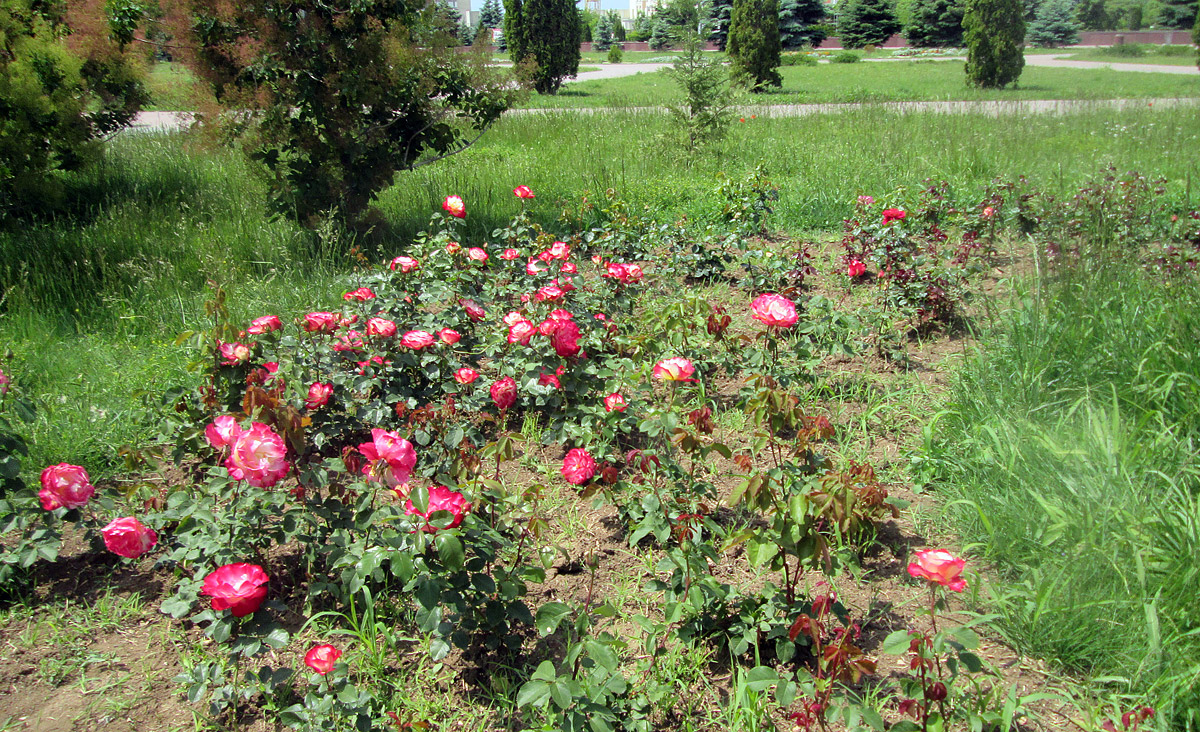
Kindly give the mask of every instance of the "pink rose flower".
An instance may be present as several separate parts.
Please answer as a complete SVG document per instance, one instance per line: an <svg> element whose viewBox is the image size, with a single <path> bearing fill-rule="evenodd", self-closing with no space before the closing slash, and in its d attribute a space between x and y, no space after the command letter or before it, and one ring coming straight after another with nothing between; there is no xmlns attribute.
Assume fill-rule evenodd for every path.
<svg viewBox="0 0 1200 732"><path fill-rule="evenodd" d="M367 287L361 287L349 292L343 294L343 299L346 301L355 301L362 302L376 298L375 294Z"/></svg>
<svg viewBox="0 0 1200 732"><path fill-rule="evenodd" d="M465 500L465 496L461 492L452 491L445 486L436 485L429 488L429 498L426 512L419 511L410 498L406 501L405 510L407 515L418 516L426 519L425 525L420 529L426 532L433 533L442 528L454 528L460 525L466 512L470 510L471 504ZM444 511L451 513L452 521L444 527L438 527L429 523L430 518L435 512Z"/></svg>
<svg viewBox="0 0 1200 732"><path fill-rule="evenodd" d="M333 670L337 661L343 653L333 645L323 644L312 647L305 655L304 662L313 672L323 676Z"/></svg>
<svg viewBox="0 0 1200 732"><path fill-rule="evenodd" d="M547 285L538 289L535 294L535 298L538 302L557 301L563 297L564 291L560 287L552 285Z"/></svg>
<svg viewBox="0 0 1200 732"><path fill-rule="evenodd" d="M893 221L903 221L906 217L906 212L900 209L894 208L890 208L883 211L883 216L882 225L887 225Z"/></svg>
<svg viewBox="0 0 1200 732"><path fill-rule="evenodd" d="M6 395L10 389L10 378L0 369L0 396Z"/></svg>
<svg viewBox="0 0 1200 732"><path fill-rule="evenodd" d="M989 219L993 217L995 213L994 207L988 206L982 210L982 217L985 219Z"/></svg>
<svg viewBox="0 0 1200 732"><path fill-rule="evenodd" d="M230 415L223 415L215 418L214 422L207 426L205 432L206 440L214 449L221 450L234 444L237 438L241 434L242 430L236 419Z"/></svg>
<svg viewBox="0 0 1200 732"><path fill-rule="evenodd" d="M474 369L467 367L463 367L455 370L453 377L456 382L463 385L472 383L479 378L479 373Z"/></svg>
<svg viewBox="0 0 1200 732"><path fill-rule="evenodd" d="M310 312L305 316L303 326L305 331L319 333L332 333L338 328L340 320L339 316L330 312Z"/></svg>
<svg viewBox="0 0 1200 732"><path fill-rule="evenodd" d="M256 335L274 331L280 329L282 326L281 320L276 316L275 315L264 316L254 319L246 330L247 334Z"/></svg>
<svg viewBox="0 0 1200 732"><path fill-rule="evenodd" d="M116 518L101 530L107 550L120 556L132 559L136 559L155 546L157 542L157 535L155 531L145 526L135 517Z"/></svg>
<svg viewBox="0 0 1200 732"><path fill-rule="evenodd" d="M558 287L565 293L572 291L576 288L571 278L564 275L563 277L553 280L551 285Z"/></svg>
<svg viewBox="0 0 1200 732"><path fill-rule="evenodd" d="M502 322L506 325L510 327L518 323L527 319L520 311L510 311L502 318Z"/></svg>
<svg viewBox="0 0 1200 732"><path fill-rule="evenodd" d="M874 202L874 198L869 195L859 195L857 198L857 202L860 206L864 207L872 205Z"/></svg>
<svg viewBox="0 0 1200 732"><path fill-rule="evenodd" d="M965 560L956 557L948 551L943 549L919 551L915 553L916 561L908 564L908 571L911 576L925 579L931 582L946 587L953 592L962 592L967 586L965 581L961 576L965 566Z"/></svg>
<svg viewBox="0 0 1200 732"><path fill-rule="evenodd" d="M519 343L523 345L528 345L532 336L536 331L535 326L527 320L521 320L510 327L510 330L507 339L508 343L512 344Z"/></svg>
<svg viewBox="0 0 1200 732"><path fill-rule="evenodd" d="M547 267L538 264L537 259L531 259L527 261L526 269L526 273L531 276L547 271Z"/></svg>
<svg viewBox="0 0 1200 732"><path fill-rule="evenodd" d="M578 270L576 264L573 262L564 262L560 267L560 272L567 274L576 274Z"/></svg>
<svg viewBox="0 0 1200 732"><path fill-rule="evenodd" d="M452 216L458 218L465 218L465 204L462 198L456 195L450 195L445 198L441 207Z"/></svg>
<svg viewBox="0 0 1200 732"><path fill-rule="evenodd" d="M473 247L468 250L468 259L482 263L486 263L489 257L484 249L477 247Z"/></svg>
<svg viewBox="0 0 1200 732"><path fill-rule="evenodd" d="M596 464L594 458L583 448L574 448L568 452L563 461L561 473L566 481L574 485L582 485L588 482L594 475L596 471Z"/></svg>
<svg viewBox="0 0 1200 732"><path fill-rule="evenodd" d="M333 384L317 382L310 385L305 403L306 408L311 410L319 408L327 404L333 391Z"/></svg>
<svg viewBox="0 0 1200 732"><path fill-rule="evenodd" d="M393 321L378 317L370 317L367 322L367 335L379 337L391 337L395 335L397 331L397 326Z"/></svg>
<svg viewBox="0 0 1200 732"><path fill-rule="evenodd" d="M212 610L219 611L229 609L234 617L243 617L258 610L266 596L269 578L260 566L244 563L237 563L223 566L208 574L203 582L200 593L212 598L211 604Z"/></svg>
<svg viewBox="0 0 1200 732"><path fill-rule="evenodd" d="M248 361L250 357L250 347L245 344L239 343L234 343L218 342L218 347L220 354L223 358L222 365L236 365Z"/></svg>
<svg viewBox="0 0 1200 732"><path fill-rule="evenodd" d="M625 399L620 393L614 392L605 397L604 404L606 411L611 412L625 412L627 405Z"/></svg>
<svg viewBox="0 0 1200 732"><path fill-rule="evenodd" d="M606 272L601 276L616 279L623 284L635 284L640 281L644 276L640 266L641 265L631 264L609 263L606 267Z"/></svg>
<svg viewBox="0 0 1200 732"><path fill-rule="evenodd" d="M436 340L434 336L426 331L414 330L404 334L401 339L401 344L406 347L415 350L420 350L433 344Z"/></svg>
<svg viewBox="0 0 1200 732"><path fill-rule="evenodd" d="M515 380L510 377L506 377L493 383L490 389L490 395L493 402L498 409L502 411L511 407L515 404L517 397L517 386Z"/></svg>
<svg viewBox="0 0 1200 732"><path fill-rule="evenodd" d="M453 255L459 253L462 248L458 242L454 241L449 241L445 246L445 251L449 254Z"/></svg>
<svg viewBox="0 0 1200 732"><path fill-rule="evenodd" d="M551 336L551 343L557 355L563 358L570 358L578 355L581 349L578 343L581 334L579 326L572 320L567 320L560 323Z"/></svg>
<svg viewBox="0 0 1200 732"><path fill-rule="evenodd" d="M526 185L520 185L513 190L513 194L520 199L533 199L535 196L531 189Z"/></svg>
<svg viewBox="0 0 1200 732"><path fill-rule="evenodd" d="M60 508L73 509L86 505L94 493L95 489L86 470L82 467L63 463L44 468L40 477L42 487L38 494L43 509L50 511Z"/></svg>
<svg viewBox="0 0 1200 732"><path fill-rule="evenodd" d="M452 345L457 343L461 340L461 336L457 331L450 328L444 328L438 331L438 338L444 343Z"/></svg>
<svg viewBox="0 0 1200 732"><path fill-rule="evenodd" d="M340 352L349 351L362 350L365 345L359 332L353 330L349 330L338 337L332 346L333 350Z"/></svg>
<svg viewBox="0 0 1200 732"><path fill-rule="evenodd" d="M558 374L548 374L542 371L539 376L539 385L546 386L551 386L556 389L561 389L561 385L558 378Z"/></svg>
<svg viewBox="0 0 1200 732"><path fill-rule="evenodd" d="M245 480L253 486L265 488L272 487L288 473L290 466L286 459L286 447L281 437L269 426L263 423L254 422L249 430L242 432L233 444L231 452L224 464L230 476L236 480Z"/></svg>
<svg viewBox="0 0 1200 732"><path fill-rule="evenodd" d="M570 257L570 246L564 242L555 241L549 249L552 258L562 259L564 260Z"/></svg>
<svg viewBox="0 0 1200 732"><path fill-rule="evenodd" d="M852 278L858 277L864 274L866 270L864 263L858 260L852 260L849 264L847 270L848 276Z"/></svg>
<svg viewBox="0 0 1200 732"><path fill-rule="evenodd" d="M511 248L507 248L500 255L501 259L508 261L515 260L521 256L518 250Z"/></svg>
<svg viewBox="0 0 1200 732"><path fill-rule="evenodd" d="M694 365L687 359L682 357L673 357L658 362L653 369L653 377L665 381L697 381L692 376L695 371Z"/></svg>
<svg viewBox="0 0 1200 732"><path fill-rule="evenodd" d="M797 322L798 317L795 305L792 301L780 295L768 293L761 295L753 300L751 307L753 317L769 327L784 328L790 327Z"/></svg>
<svg viewBox="0 0 1200 732"><path fill-rule="evenodd" d="M372 442L359 444L358 449L369 462L362 470L369 480L383 480L390 488L407 482L416 464L416 454L412 444L399 436L396 432L375 428L372 432Z"/></svg>
<svg viewBox="0 0 1200 732"><path fill-rule="evenodd" d="M415 271L419 268L419 261L413 258L406 256L397 256L390 263L390 269L394 271L398 270L403 273Z"/></svg>
<svg viewBox="0 0 1200 732"><path fill-rule="evenodd" d="M479 305L472 300L464 299L460 299L459 303L464 309L469 319L473 322L479 322L483 320L485 316L485 310Z"/></svg>

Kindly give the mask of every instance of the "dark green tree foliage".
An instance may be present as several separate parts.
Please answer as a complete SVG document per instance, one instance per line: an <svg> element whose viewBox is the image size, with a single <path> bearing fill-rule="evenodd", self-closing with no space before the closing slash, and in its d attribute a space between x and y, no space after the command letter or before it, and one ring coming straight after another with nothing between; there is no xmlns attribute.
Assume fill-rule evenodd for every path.
<svg viewBox="0 0 1200 732"><path fill-rule="evenodd" d="M534 62L536 66L532 80L535 89L541 94L555 94L565 78L576 75L578 71L582 33L579 11L572 0L506 0L505 34L510 56L517 63Z"/></svg>
<svg viewBox="0 0 1200 732"><path fill-rule="evenodd" d="M1040 7L1034 21L1028 25L1027 40L1035 46L1044 47L1057 47L1079 42L1079 23L1074 14L1072 0L1045 0Z"/></svg>
<svg viewBox="0 0 1200 732"><path fill-rule="evenodd" d="M486 0L481 9L480 14L480 25L489 28L501 28L503 24L504 13L499 0Z"/></svg>
<svg viewBox="0 0 1200 732"><path fill-rule="evenodd" d="M221 107L240 113L220 118L257 121L242 142L251 158L265 166L276 208L312 225L327 213L353 221L366 209L374 195L391 183L397 171L413 168L465 148L502 114L514 96L502 79L486 69L483 57L454 52L457 43L438 8L419 0L357 0L353 3L329 3L324 0L183 0L183 26L176 31L195 52L189 63L210 85Z"/></svg>
<svg viewBox="0 0 1200 732"><path fill-rule="evenodd" d="M634 20L633 27L628 35L628 40L636 42L644 42L648 40L653 30L653 20L651 15L640 15Z"/></svg>
<svg viewBox="0 0 1200 732"><path fill-rule="evenodd" d="M954 47L961 46L963 41L963 31L962 24L964 9L962 0L916 0L913 6L910 24L905 29L905 35L910 45L918 47Z"/></svg>
<svg viewBox="0 0 1200 732"><path fill-rule="evenodd" d="M716 44L719 50L726 51L733 0L713 0L710 7L709 20L709 40Z"/></svg>
<svg viewBox="0 0 1200 732"><path fill-rule="evenodd" d="M1165 28L1178 29L1185 29L1193 26L1196 20L1198 4L1196 0L1163 0L1157 20L1158 25Z"/></svg>
<svg viewBox="0 0 1200 732"><path fill-rule="evenodd" d="M838 29L839 37L845 48L861 48L867 45L880 45L901 30L901 26L887 0L845 0L839 16Z"/></svg>
<svg viewBox="0 0 1200 732"><path fill-rule="evenodd" d="M678 133L689 152L694 151L702 144L719 140L727 133L732 117L730 81L728 72L722 63L703 51L703 39L694 31L683 36L681 52L672 67L664 72L676 82L684 94L683 102L668 108L675 122L673 131Z"/></svg>
<svg viewBox="0 0 1200 732"><path fill-rule="evenodd" d="M665 50L671 46L675 38L672 27L665 16L661 12L655 14L652 24L652 29L648 41L651 49L656 50Z"/></svg>
<svg viewBox="0 0 1200 732"><path fill-rule="evenodd" d="M581 42L594 42L594 28L598 20L595 14L589 11L579 11L580 36Z"/></svg>
<svg viewBox="0 0 1200 732"><path fill-rule="evenodd" d="M1024 66L1025 23L1021 0L967 0L963 19L964 41L968 56L965 69L969 84L986 88L1000 88L1017 81Z"/></svg>
<svg viewBox="0 0 1200 732"><path fill-rule="evenodd" d="M818 45L825 37L825 31L817 25L825 18L825 9L821 0L780 0L779 28L781 47L785 49L793 49L808 45Z"/></svg>
<svg viewBox="0 0 1200 732"><path fill-rule="evenodd" d="M1116 21L1120 15L1121 11L1115 8L1110 12L1108 0L1079 0L1075 7L1075 15L1083 29L1090 30L1109 30L1116 27Z"/></svg>
<svg viewBox="0 0 1200 732"><path fill-rule="evenodd" d="M29 0L0 0L0 216L52 209L61 189L54 172L76 170L99 156L101 139L127 125L147 98L135 65L125 50L142 15L138 7L118 0L110 2L111 16L106 15L104 0L81 0L69 4Z"/></svg>
<svg viewBox="0 0 1200 732"><path fill-rule="evenodd" d="M615 11L608 11L607 16L609 19L610 25L613 30L614 40L618 42L622 42L626 40L626 30L619 14Z"/></svg>
<svg viewBox="0 0 1200 732"><path fill-rule="evenodd" d="M781 50L778 21L778 0L734 0L731 16L730 28L726 51L730 58L734 77L747 84L752 91L763 91L769 87L780 87L782 81L777 69L781 62Z"/></svg>
<svg viewBox="0 0 1200 732"><path fill-rule="evenodd" d="M593 50L606 51L612 46L614 39L614 33L611 19L608 14L603 14L598 23L596 35L593 42Z"/></svg>

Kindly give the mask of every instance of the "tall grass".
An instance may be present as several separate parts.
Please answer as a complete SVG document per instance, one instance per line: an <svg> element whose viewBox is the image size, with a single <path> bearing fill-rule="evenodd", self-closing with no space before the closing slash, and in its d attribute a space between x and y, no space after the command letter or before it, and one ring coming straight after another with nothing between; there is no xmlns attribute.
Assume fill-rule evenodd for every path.
<svg viewBox="0 0 1200 732"><path fill-rule="evenodd" d="M1025 294L983 340L987 346L964 368L932 453L941 469L941 490L961 535L998 568L1002 579L995 590L1005 632L1018 648L1102 678L1120 693L1146 694L1175 729L1200 729L1200 607L1195 590L1200 583L1200 467L1195 460L1200 438L1200 285L1192 278L1164 281L1132 265L1069 269Z"/></svg>

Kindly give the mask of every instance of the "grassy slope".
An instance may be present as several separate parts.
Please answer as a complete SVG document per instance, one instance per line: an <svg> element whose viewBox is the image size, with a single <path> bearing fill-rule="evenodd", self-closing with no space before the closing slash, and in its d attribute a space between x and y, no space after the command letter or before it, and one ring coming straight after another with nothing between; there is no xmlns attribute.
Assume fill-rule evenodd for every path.
<svg viewBox="0 0 1200 732"><path fill-rule="evenodd" d="M1029 292L983 341L987 346L963 371L933 453L942 468L939 489L961 535L978 542L975 550L996 564L1010 582L996 586L994 606L1010 639L1023 651L1062 662L1072 668L1102 676L1117 690L1149 691L1161 714L1180 730L1200 725L1200 619L1194 590L1200 579L1200 471L1193 460L1200 433L1200 287L1192 277L1166 283L1135 268L1115 268L1073 273L1044 282L1039 296Z"/></svg>

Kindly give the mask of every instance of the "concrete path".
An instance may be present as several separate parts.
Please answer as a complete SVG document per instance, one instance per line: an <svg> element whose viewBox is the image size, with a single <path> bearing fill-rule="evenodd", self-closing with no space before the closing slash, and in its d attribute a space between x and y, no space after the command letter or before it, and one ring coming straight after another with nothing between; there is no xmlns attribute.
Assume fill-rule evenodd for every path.
<svg viewBox="0 0 1200 732"><path fill-rule="evenodd" d="M1089 69L1106 68L1114 71L1177 74L1200 76L1200 69L1194 64L1187 66L1147 64L1139 63L1117 63L1073 60L1064 57L1072 54L1061 54L1045 55L1039 54L1029 55L1025 57L1026 66Z"/></svg>

